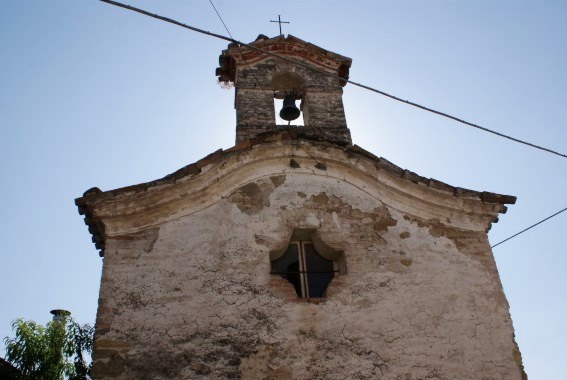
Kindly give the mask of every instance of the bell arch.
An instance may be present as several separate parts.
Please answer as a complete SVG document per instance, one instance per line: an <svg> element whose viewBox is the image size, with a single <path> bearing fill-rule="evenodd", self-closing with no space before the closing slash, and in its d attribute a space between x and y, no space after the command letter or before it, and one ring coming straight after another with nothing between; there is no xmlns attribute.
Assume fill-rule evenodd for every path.
<svg viewBox="0 0 567 380"><path fill-rule="evenodd" d="M235 84L235 105L237 117L236 136L236 144L254 138L260 134L276 129L276 114L289 123L299 117L303 116L303 126L309 134L317 133L324 136L329 140L349 145L352 143L346 120L342 98L342 88L346 83L351 59L323 49L292 36L280 36L271 38L261 35L252 44L261 49L276 54L281 57L275 57L256 49L232 44L219 57L220 67L216 70L220 82ZM285 101L281 112L279 105L277 110L274 102L280 102ZM294 102L301 101L299 108Z"/></svg>
<svg viewBox="0 0 567 380"><path fill-rule="evenodd" d="M305 85L305 80L300 75L295 72L289 71L283 72L277 72L272 76L271 83L272 88L275 92L288 91L295 91L299 93L303 92Z"/></svg>
<svg viewBox="0 0 567 380"><path fill-rule="evenodd" d="M272 77L271 84L274 94L275 101L274 102L275 112L279 112L279 118L288 122L288 126L293 121L298 120L297 125L304 125L304 119L300 118L301 114L301 106L298 108L295 101L302 101L304 92L305 82L301 76L292 71L276 72ZM283 102L278 102L278 100L283 100Z"/></svg>

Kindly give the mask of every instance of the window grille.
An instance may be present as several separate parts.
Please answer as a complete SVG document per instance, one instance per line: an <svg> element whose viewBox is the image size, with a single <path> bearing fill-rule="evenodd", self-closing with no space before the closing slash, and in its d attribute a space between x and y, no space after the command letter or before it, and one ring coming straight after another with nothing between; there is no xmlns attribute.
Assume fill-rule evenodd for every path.
<svg viewBox="0 0 567 380"><path fill-rule="evenodd" d="M334 262L321 256L315 249L311 241L292 241L283 255L272 262L272 269L271 274L276 274L289 281L294 287L298 296L302 298L319 298L324 297L327 287L338 271L334 269Z"/></svg>

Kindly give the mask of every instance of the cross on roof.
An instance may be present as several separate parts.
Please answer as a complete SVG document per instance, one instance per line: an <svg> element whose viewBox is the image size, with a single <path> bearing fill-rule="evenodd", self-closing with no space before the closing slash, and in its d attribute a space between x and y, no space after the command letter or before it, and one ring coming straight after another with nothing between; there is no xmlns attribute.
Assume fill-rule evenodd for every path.
<svg viewBox="0 0 567 380"><path fill-rule="evenodd" d="M281 21L281 19L280 15L278 15L278 19L277 21L271 20L269 21L272 22L276 22L280 25L279 26L280 35L283 35L281 25L283 23L289 24L291 22Z"/></svg>

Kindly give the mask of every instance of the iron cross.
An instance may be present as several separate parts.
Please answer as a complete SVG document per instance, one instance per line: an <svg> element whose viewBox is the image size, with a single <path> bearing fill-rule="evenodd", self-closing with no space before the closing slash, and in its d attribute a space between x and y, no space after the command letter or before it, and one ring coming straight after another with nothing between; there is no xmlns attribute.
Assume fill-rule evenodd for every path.
<svg viewBox="0 0 567 380"><path fill-rule="evenodd" d="M270 20L270 22L275 22L279 23L279 27L280 35L283 35L281 25L283 23L289 24L291 22L281 21L281 18L279 14L278 16L278 21Z"/></svg>

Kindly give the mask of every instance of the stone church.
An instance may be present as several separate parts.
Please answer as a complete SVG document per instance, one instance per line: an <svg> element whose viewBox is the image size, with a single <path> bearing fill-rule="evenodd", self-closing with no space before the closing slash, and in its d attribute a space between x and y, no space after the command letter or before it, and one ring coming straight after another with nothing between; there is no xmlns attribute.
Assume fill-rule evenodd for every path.
<svg viewBox="0 0 567 380"><path fill-rule="evenodd" d="M341 99L352 60L292 36L269 38L261 34L251 47L231 45L219 56L218 80L235 85L236 145L226 150L221 149L158 180L109 191L92 188L75 201L104 260L96 325L93 375L97 379L526 379L507 304L486 233L516 197L464 189L415 174L352 144ZM305 126L289 125L301 114ZM283 99L283 110L276 109L274 99Z"/></svg>

